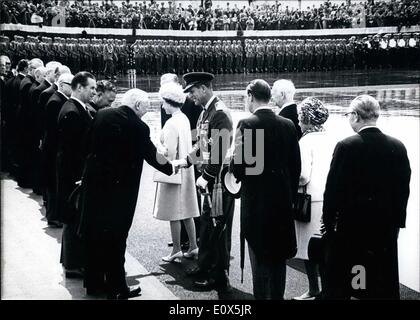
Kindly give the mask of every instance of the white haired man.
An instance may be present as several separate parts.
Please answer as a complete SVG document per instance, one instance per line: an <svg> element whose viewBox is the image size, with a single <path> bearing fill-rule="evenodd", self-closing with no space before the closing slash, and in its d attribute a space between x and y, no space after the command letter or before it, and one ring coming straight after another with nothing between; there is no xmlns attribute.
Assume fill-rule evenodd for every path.
<svg viewBox="0 0 420 320"><path fill-rule="evenodd" d="M291 120L294 124L297 131L298 137L300 139L302 135L302 131L299 125L297 106L294 100L294 96L296 92L295 86L291 80L281 79L274 82L272 89L272 99L276 106L280 107L279 115Z"/></svg>
<svg viewBox="0 0 420 320"><path fill-rule="evenodd" d="M46 198L46 216L49 227L62 227L62 224L58 221L59 219L56 208L56 166L57 144L57 138L58 134L57 123L58 116L64 103L68 100L72 93L71 84L74 76L70 73L64 73L59 77L57 82L58 86L58 90L53 93L46 105L42 121L44 125L43 139L42 144L44 176L45 178L44 182Z"/></svg>
<svg viewBox="0 0 420 320"><path fill-rule="evenodd" d="M54 74L54 78L47 73L47 77L48 79L52 84L52 85L43 91L40 95L39 100L38 102L41 107L45 109L45 107L48 101L55 91L57 90L58 86L57 81L61 75L66 73L71 74L69 67L59 64L55 69ZM49 62L47 65L47 69L49 68L49 64L53 62Z"/></svg>
<svg viewBox="0 0 420 320"><path fill-rule="evenodd" d="M161 155L157 152L156 148L150 139L150 129L140 118L146 113L150 104L147 93L138 89L131 89L124 94L121 101L122 106L115 108L106 108L98 111L92 125L88 153L82 185L82 209L79 233L83 240L87 251L87 258L85 272L85 286L88 294L98 294L105 291L110 299L126 299L140 294L140 288L129 288L125 281L124 257L128 233L131 226L135 210L143 165L143 160L147 161L150 165L164 173L170 176L174 171L172 165Z"/></svg>
<svg viewBox="0 0 420 320"><path fill-rule="evenodd" d="M324 194L323 211L323 231L328 250L325 273L327 287L323 291L325 299L349 299L352 295L362 299L399 299L398 248L398 230L405 227L407 202L409 197L409 186L411 171L406 149L400 141L381 132L376 124L380 111L379 102L371 96L362 95L355 98L350 104L347 114L351 126L356 134L341 141L335 147ZM365 290L353 286L355 274L365 275ZM360 268L364 268L363 274Z"/></svg>

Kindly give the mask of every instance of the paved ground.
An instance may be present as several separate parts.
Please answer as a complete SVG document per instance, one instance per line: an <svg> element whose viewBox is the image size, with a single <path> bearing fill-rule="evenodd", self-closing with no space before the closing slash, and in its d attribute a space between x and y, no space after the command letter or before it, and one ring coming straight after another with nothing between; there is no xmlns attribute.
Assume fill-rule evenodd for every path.
<svg viewBox="0 0 420 320"><path fill-rule="evenodd" d="M1 181L2 199L2 250L1 265L2 275L1 298L7 300L78 300L95 299L86 295L81 280L65 279L59 260L60 253L61 229L52 229L47 227L44 210L41 197L34 194L28 189L19 188L16 182L4 175ZM200 292L192 286L192 280L185 276L184 270L196 262L184 259L180 262L168 263L161 261L161 257L168 254L169 250L167 243L170 239L169 224L153 218L151 213L154 195L154 184L150 183L153 172L152 168L146 164L143 172L138 204L133 225L129 235L126 259L127 280L129 285L141 284L142 294L137 300L168 300L179 299L192 300L239 299L243 300L252 299L252 285L249 261L247 256L245 265L244 282L240 282L238 225L239 221L238 202L236 203L232 242L232 255L230 277L234 292L229 295L219 295L216 291ZM300 260L291 260L287 269L287 281L285 297L289 299L304 292L307 287L307 281ZM420 294L401 285L401 299L420 300Z"/></svg>
<svg viewBox="0 0 420 320"><path fill-rule="evenodd" d="M61 229L52 229L47 227L44 210L41 197L33 194L29 189L20 189L14 180L6 178L1 180L2 198L2 283L1 298L8 300L44 300L93 299L93 296L86 296L85 291L82 287L82 281L75 279L66 279L63 275L63 271L59 262L60 253ZM127 277L129 285L140 284L142 289L142 295L135 299L144 300L163 299L167 300L178 299L175 295L146 270L138 261L129 254L126 254L126 267Z"/></svg>

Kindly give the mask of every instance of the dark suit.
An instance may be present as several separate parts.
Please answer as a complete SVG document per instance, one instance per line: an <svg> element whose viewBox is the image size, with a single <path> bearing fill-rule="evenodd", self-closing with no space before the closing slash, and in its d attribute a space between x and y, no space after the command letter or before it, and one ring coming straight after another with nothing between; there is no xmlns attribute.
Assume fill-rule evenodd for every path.
<svg viewBox="0 0 420 320"><path fill-rule="evenodd" d="M8 171L8 145L5 141L6 126L5 115L5 107L6 103L5 92L6 82L2 75L0 78L0 107L1 117L0 115L1 123L1 171Z"/></svg>
<svg viewBox="0 0 420 320"><path fill-rule="evenodd" d="M41 151L39 147L43 135L44 129L44 116L43 114L44 110L44 106L41 106L39 102L40 94L49 87L51 86L48 81L44 80L43 82L34 88L30 93L33 111L32 110L33 118L32 116L31 135L31 150L30 152L33 163L32 168L32 180L35 188L39 190L44 188L45 181L44 177L45 173L43 170L44 167L42 163L43 162L42 155Z"/></svg>
<svg viewBox="0 0 420 320"><path fill-rule="evenodd" d="M81 179L86 153L86 147L87 135L91 124L92 118L87 110L78 102L71 97L62 107L58 117L58 135L56 171L57 173L57 214L60 221L64 223L61 257L61 261L66 269L73 269L82 267L84 263L82 252L82 247L76 235L79 219L78 215L72 211L67 202L70 195L76 187L75 183Z"/></svg>
<svg viewBox="0 0 420 320"><path fill-rule="evenodd" d="M300 127L299 124L297 109L297 105L296 104L292 104L283 108L279 113L279 115L286 118L291 120L293 123L296 129L299 141L302 136L302 132Z"/></svg>
<svg viewBox="0 0 420 320"><path fill-rule="evenodd" d="M84 173L82 185L82 216L79 231L85 240L87 249L87 260L85 284L87 289L97 288L103 286L105 273L107 277L108 293L123 292L127 290L124 267L124 256L126 245L126 240L134 216L144 159L153 167L169 175L173 173L171 163L161 162L164 158L158 155L155 147L150 139L150 129L144 122L140 120L133 110L126 106L121 106L117 108L106 108L99 111L93 121L89 144L89 152Z"/></svg>
<svg viewBox="0 0 420 320"><path fill-rule="evenodd" d="M17 116L18 126L18 140L19 142L18 157L20 172L18 179L19 186L27 188L33 188L33 182L31 178L32 166L32 159L29 155L31 151L33 137L31 128L33 127L33 111L31 97L31 92L36 84L35 80L31 75L27 75L20 83L19 93L20 103Z"/></svg>
<svg viewBox="0 0 420 320"><path fill-rule="evenodd" d="M241 195L241 235L247 240L250 252L254 286L254 295L256 299L282 299L284 294L286 265L285 260L294 256L297 251L295 228L292 210L292 205L296 196L301 168L300 151L296 131L291 121L277 115L269 109L261 109L254 112L252 116L239 122L235 140L235 155L230 168L238 180L242 182ZM256 149L257 129L263 130L264 154L259 153L256 160L259 165L245 163L244 154ZM246 173L248 168L263 166L263 171L259 174ZM247 131L252 133L252 141L245 138ZM244 140L249 142L244 145Z"/></svg>
<svg viewBox="0 0 420 320"><path fill-rule="evenodd" d="M328 177L324 195L323 220L327 230L327 239L333 239L333 245L330 249L326 272L329 285L326 293L328 298L347 298L351 295L355 295L361 298L378 299L399 299L398 257L397 246L397 240L399 228L405 228L406 210L409 193L409 184L411 171L405 147L400 141L382 133L378 128L366 128L358 134L345 139L338 143L335 149ZM351 291L351 268L356 265L363 265L366 270L366 290Z"/></svg>
<svg viewBox="0 0 420 320"><path fill-rule="evenodd" d="M57 85L54 83L43 91L41 93L39 97L39 101L38 102L40 107L43 107L45 111L45 107L47 103L53 94L53 93L57 91L58 89Z"/></svg>
<svg viewBox="0 0 420 320"><path fill-rule="evenodd" d="M45 124L44 129L42 148L44 162L45 182L47 199L46 214L47 221L52 221L59 220L58 217L56 207L57 203L56 192L56 168L57 146L58 130L57 126L58 116L64 104L68 99L63 93L56 91L49 99L45 107L44 118L43 123Z"/></svg>
<svg viewBox="0 0 420 320"><path fill-rule="evenodd" d="M9 152L10 158L10 173L15 176L18 176L19 172L18 151L19 142L18 139L18 110L20 102L19 96L20 86L21 81L26 77L22 74L18 74L17 76L8 80L5 85L6 91L7 92L5 109L4 112L4 120L6 123L6 131L4 139L6 139L6 143L10 146Z"/></svg>

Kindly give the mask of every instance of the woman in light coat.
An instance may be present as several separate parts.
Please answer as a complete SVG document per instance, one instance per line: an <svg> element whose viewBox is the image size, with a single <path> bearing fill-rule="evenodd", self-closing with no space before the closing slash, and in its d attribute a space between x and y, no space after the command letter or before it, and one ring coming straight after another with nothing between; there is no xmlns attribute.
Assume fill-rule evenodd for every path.
<svg viewBox="0 0 420 320"><path fill-rule="evenodd" d="M170 262L182 257L190 258L198 255L198 249L196 239L196 233L193 218L199 216L199 211L195 183L193 166L189 168L181 169L181 184L158 183L157 198L154 217L160 220L169 221L170 225L173 247L171 254L162 258L163 261ZM185 114L180 110L185 100L185 95L180 85L176 83L167 83L162 85L159 93L163 101L163 107L166 113L173 115L165 124L162 130L160 141L166 153L168 160L181 159L186 158L192 147L192 140L189 121ZM190 247L187 253L183 254L181 247L180 234L181 236L181 222L183 222L188 235Z"/></svg>
<svg viewBox="0 0 420 320"><path fill-rule="evenodd" d="M293 298L297 300L303 300L314 299L320 292L318 281L318 274L317 265L308 259L308 246L310 238L315 234L320 234L324 190L331 160L334 145L330 141L324 129L323 125L328 118L329 114L328 110L321 101L315 98L306 98L299 106L299 124L302 129L303 135L299 142L301 154L301 174L299 184L301 188L298 192L303 192L303 186L306 186L306 192L311 195L311 218L310 222L303 222L295 221L298 249L297 255L294 257L304 260L309 283L309 290L299 297Z"/></svg>

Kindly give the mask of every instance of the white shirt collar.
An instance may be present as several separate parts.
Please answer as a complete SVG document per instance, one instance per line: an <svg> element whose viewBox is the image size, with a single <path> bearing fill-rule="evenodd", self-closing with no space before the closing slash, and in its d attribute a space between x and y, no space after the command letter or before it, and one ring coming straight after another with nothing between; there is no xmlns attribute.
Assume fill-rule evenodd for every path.
<svg viewBox="0 0 420 320"><path fill-rule="evenodd" d="M375 125L369 125L365 126L359 129L358 132L359 133L363 130L370 128L377 128L377 126Z"/></svg>
<svg viewBox="0 0 420 320"><path fill-rule="evenodd" d="M26 75L21 72L20 72L17 74L24 76L25 78Z"/></svg>
<svg viewBox="0 0 420 320"><path fill-rule="evenodd" d="M216 97L214 94L206 104L204 107L204 108L206 111L209 106L213 101Z"/></svg>
<svg viewBox="0 0 420 320"><path fill-rule="evenodd" d="M45 79L45 80L51 87L52 83L46 78Z"/></svg>
<svg viewBox="0 0 420 320"><path fill-rule="evenodd" d="M253 113L254 113L259 110L268 110L272 111L272 109L270 107L266 106L263 106L256 108Z"/></svg>
<svg viewBox="0 0 420 320"><path fill-rule="evenodd" d="M285 108L288 106L295 104L295 102L293 101L291 102L286 103L280 108L280 112Z"/></svg>
<svg viewBox="0 0 420 320"><path fill-rule="evenodd" d="M73 96L69 97L75 100L81 104L86 111L88 111L88 110L85 103L84 103L80 100L72 95Z"/></svg>
<svg viewBox="0 0 420 320"><path fill-rule="evenodd" d="M58 89L57 92L58 92L68 99L69 98L65 93Z"/></svg>

